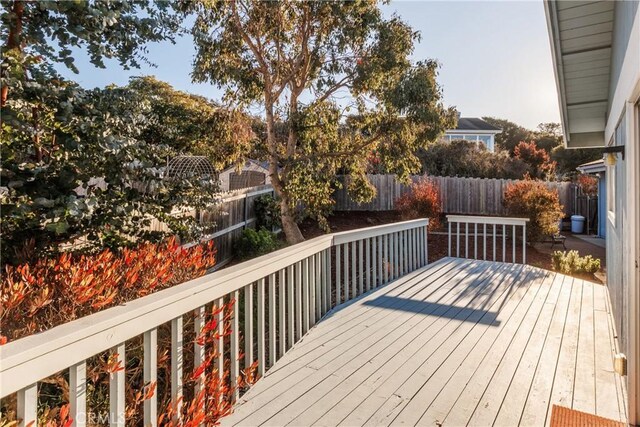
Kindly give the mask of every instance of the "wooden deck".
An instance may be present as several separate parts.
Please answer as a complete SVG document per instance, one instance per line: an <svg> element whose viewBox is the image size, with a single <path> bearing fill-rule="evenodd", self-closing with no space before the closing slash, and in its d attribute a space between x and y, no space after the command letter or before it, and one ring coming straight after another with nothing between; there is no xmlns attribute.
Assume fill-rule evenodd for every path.
<svg viewBox="0 0 640 427"><path fill-rule="evenodd" d="M626 422L624 389L619 377L613 371L614 335L611 327L608 297L604 286L528 266L481 261L446 258L334 309L280 360L242 397L233 414L222 420L222 425L293 425L297 426L318 425L377 425L511 426L518 425L541 426L549 423L552 403Z"/></svg>

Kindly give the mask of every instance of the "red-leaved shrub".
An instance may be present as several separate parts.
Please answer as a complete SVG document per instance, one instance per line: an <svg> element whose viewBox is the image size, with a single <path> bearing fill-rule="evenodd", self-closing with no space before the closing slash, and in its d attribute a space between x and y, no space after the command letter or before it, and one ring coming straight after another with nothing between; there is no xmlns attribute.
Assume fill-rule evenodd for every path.
<svg viewBox="0 0 640 427"><path fill-rule="evenodd" d="M439 221L439 217L442 211L441 202L437 185L426 177L424 177L411 185L410 192L403 195L395 200L395 209L399 212L401 217L405 220L421 218L429 218L429 229L437 228Z"/></svg>
<svg viewBox="0 0 640 427"><path fill-rule="evenodd" d="M77 256L67 254L30 264L7 266L2 280L0 317L5 342L15 340L181 283L202 275L215 264L215 250L212 243L184 249L174 238L159 244L146 243L117 253L106 250L98 254ZM171 400L171 326L167 324L158 326L158 381L146 384L143 379L143 337L134 337L126 342L126 367L117 361L117 355L108 351L87 359L87 416L109 414L109 377L124 369L127 384L125 414L128 425L142 425L143 402L156 395L159 406L159 425L184 426L217 425L220 418L231 413L234 394L254 383L258 362L241 371L235 386L231 385L229 341L233 308L237 301L227 298L222 306L207 304L204 327L199 331L194 331L194 313L183 315L184 326L183 365L186 373L184 394L179 403ZM48 426L69 425L71 421L68 404L69 384L65 375L61 373L39 381L39 424ZM16 419L16 399L15 394L1 400L1 410L6 421L11 422ZM195 342L206 348L205 360L196 366L193 350ZM218 342L225 341L224 367L217 366L215 362L219 356ZM89 424L98 425L104 423L88 419ZM222 319L221 328L218 322L219 314ZM180 405L180 418L177 412Z"/></svg>
<svg viewBox="0 0 640 427"><path fill-rule="evenodd" d="M542 240L546 236L553 235L558 233L559 222L564 216L563 208L559 200L559 196L557 190L550 189L542 182L528 179L507 185L504 196L504 203L508 216L529 218L530 222L527 225L527 239L530 243Z"/></svg>
<svg viewBox="0 0 640 427"><path fill-rule="evenodd" d="M6 265L0 289L0 322L2 326L2 334L9 341L49 329L53 327L96 312L149 294L160 289L170 287L202 275L215 264L215 250L212 242L185 249L178 244L176 239L172 238L162 243L144 243L133 249L123 249L119 254L106 249L98 254L75 256L69 253L64 253L55 258L41 259L34 263L15 266Z"/></svg>
<svg viewBox="0 0 640 427"><path fill-rule="evenodd" d="M598 179L591 175L585 174L581 174L576 177L576 182L583 194L588 196L593 197L597 196L598 190L597 185L598 187Z"/></svg>

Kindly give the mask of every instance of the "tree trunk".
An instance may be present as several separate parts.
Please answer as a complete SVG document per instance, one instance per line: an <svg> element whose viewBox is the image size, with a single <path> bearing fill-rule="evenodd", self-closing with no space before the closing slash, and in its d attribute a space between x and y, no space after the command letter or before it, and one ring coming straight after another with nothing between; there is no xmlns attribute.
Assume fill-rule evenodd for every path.
<svg viewBox="0 0 640 427"><path fill-rule="evenodd" d="M286 239L288 244L295 244L305 241L304 237L301 232L289 205L288 201L288 197L281 197L281 216L282 228L285 234Z"/></svg>

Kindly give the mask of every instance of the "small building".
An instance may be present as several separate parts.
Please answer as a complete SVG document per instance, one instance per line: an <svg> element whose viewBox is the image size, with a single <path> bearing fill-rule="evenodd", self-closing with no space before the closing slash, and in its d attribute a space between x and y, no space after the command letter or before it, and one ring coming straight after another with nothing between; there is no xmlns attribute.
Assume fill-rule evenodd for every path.
<svg viewBox="0 0 640 427"><path fill-rule="evenodd" d="M592 162L585 163L577 167L578 171L584 174L595 175L598 179L598 185L597 189L598 193L597 218L597 229L598 237L604 238L606 235L606 169L603 158Z"/></svg>
<svg viewBox="0 0 640 427"><path fill-rule="evenodd" d="M445 141L464 140L483 143L489 152L495 152L495 135L500 134L503 130L495 126L480 118L460 117L458 119L457 128L446 130L444 137L443 137Z"/></svg>
<svg viewBox="0 0 640 427"><path fill-rule="evenodd" d="M231 191L244 188L248 188L263 185L270 184L271 180L269 176L269 166L268 162L263 162L251 159L249 158L241 168L234 166L228 168L219 173L219 178L222 191Z"/></svg>

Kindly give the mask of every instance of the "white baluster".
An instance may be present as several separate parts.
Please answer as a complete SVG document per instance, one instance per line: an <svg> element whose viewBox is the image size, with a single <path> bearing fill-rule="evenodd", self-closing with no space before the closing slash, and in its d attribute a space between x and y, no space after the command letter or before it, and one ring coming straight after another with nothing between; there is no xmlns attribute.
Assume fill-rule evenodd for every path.
<svg viewBox="0 0 640 427"><path fill-rule="evenodd" d="M503 244L503 256L502 261L505 262L506 262L506 225L503 224L502 236Z"/></svg>
<svg viewBox="0 0 640 427"><path fill-rule="evenodd" d="M345 243L343 247L344 251L343 259L344 279L344 294L343 299L345 302L349 300L349 244Z"/></svg>
<svg viewBox="0 0 640 427"><path fill-rule="evenodd" d="M21 420L19 427L27 427L30 423L32 427L37 427L37 399L38 401L37 382L17 392L17 418Z"/></svg>
<svg viewBox="0 0 640 427"><path fill-rule="evenodd" d="M286 348L289 349L293 346L295 338L295 322L294 299L294 265L287 266L287 329L288 335L287 344Z"/></svg>
<svg viewBox="0 0 640 427"><path fill-rule="evenodd" d="M342 287L342 280L340 268L342 264L340 261L342 260L342 245L336 245L336 304L342 304L342 297L341 293Z"/></svg>
<svg viewBox="0 0 640 427"><path fill-rule="evenodd" d="M359 273L358 282L358 294L361 295L364 293L364 271L363 252L364 250L363 245L363 241L361 238L358 242L358 275Z"/></svg>
<svg viewBox="0 0 640 427"><path fill-rule="evenodd" d="M451 221L448 221L448 256L451 257L452 255L451 247L452 233L452 225Z"/></svg>
<svg viewBox="0 0 640 427"><path fill-rule="evenodd" d="M516 263L516 225L513 225L512 228L512 262L515 263Z"/></svg>
<svg viewBox="0 0 640 427"><path fill-rule="evenodd" d="M486 260L487 258L487 250L486 252L487 246L487 225L485 222L483 225L483 259Z"/></svg>
<svg viewBox="0 0 640 427"><path fill-rule="evenodd" d="M279 270L279 320L278 318L280 332L279 335L279 359L283 356L286 350L286 276L285 269Z"/></svg>
<svg viewBox="0 0 640 427"><path fill-rule="evenodd" d="M110 427L125 427L125 373L124 369L125 365L125 342L112 349L112 354L116 355L114 360L119 370L110 373L110 391L109 395L110 399Z"/></svg>
<svg viewBox="0 0 640 427"><path fill-rule="evenodd" d="M276 360L276 332L277 328L276 317L276 273L270 275L269 280L269 367L273 366Z"/></svg>
<svg viewBox="0 0 640 427"><path fill-rule="evenodd" d="M257 281L257 345L258 373L260 377L264 376L266 370L265 349L266 336L265 329L265 279L263 278Z"/></svg>
<svg viewBox="0 0 640 427"><path fill-rule="evenodd" d="M194 331L197 337L200 335L205 323L205 315L206 313L204 305L194 311ZM196 341L194 344L194 366L196 367L200 366L204 363L206 347L205 342L202 346ZM195 387L195 392L196 396L204 387L205 381L205 373L202 371Z"/></svg>
<svg viewBox="0 0 640 427"><path fill-rule="evenodd" d="M496 239L496 224L493 224L493 261L496 261L496 254L497 250Z"/></svg>
<svg viewBox="0 0 640 427"><path fill-rule="evenodd" d="M302 299L302 263L298 261L295 265L295 332L296 342L300 340L302 336L302 326L303 322L302 315Z"/></svg>
<svg viewBox="0 0 640 427"><path fill-rule="evenodd" d="M77 427L86 426L86 361L83 361L69 368L69 398L70 416L72 419L72 426Z"/></svg>
<svg viewBox="0 0 640 427"><path fill-rule="evenodd" d="M216 306L220 309L217 315L217 346L216 351L218 352L218 356L216 359L216 367L218 371L219 378L222 379L224 378L224 373L225 369L224 362L224 355L225 351L224 342L224 327L225 317L224 308L225 306L224 301L224 297L217 299Z"/></svg>
<svg viewBox="0 0 640 427"><path fill-rule="evenodd" d="M179 423L182 418L182 414L183 378L183 316L171 320L171 400L174 410L173 420Z"/></svg>
<svg viewBox="0 0 640 427"><path fill-rule="evenodd" d="M367 238L365 241L365 265L366 275L365 279L366 283L366 289L368 292L371 288L371 239Z"/></svg>
<svg viewBox="0 0 640 427"><path fill-rule="evenodd" d="M143 377L145 386L148 390L157 386L157 329L155 328L144 333L143 338ZM153 393L149 398L144 400L143 406L144 420L144 425L153 427L157 426L157 387Z"/></svg>
<svg viewBox="0 0 640 427"><path fill-rule="evenodd" d="M253 322L253 284L250 284L244 287L244 342L245 346L244 363L246 369L254 362L253 351L253 343L254 339L253 332L254 327Z"/></svg>
<svg viewBox="0 0 640 427"><path fill-rule="evenodd" d="M232 309L230 346L230 374L231 386L233 390L232 395L232 400L236 401L239 395L238 385L239 369L239 295L239 291L236 290L231 293L231 297L234 302Z"/></svg>
<svg viewBox="0 0 640 427"><path fill-rule="evenodd" d="M351 274L352 272L351 281L351 300L357 296L356 267L357 265L356 260L356 241L351 242Z"/></svg>
<svg viewBox="0 0 640 427"><path fill-rule="evenodd" d="M303 316L302 323L302 333L305 334L309 329L310 313L310 307L309 303L310 297L309 265L309 258L305 258L302 262L302 312Z"/></svg>
<svg viewBox="0 0 640 427"><path fill-rule="evenodd" d="M526 264L526 223L523 224L522 244L522 263L525 264Z"/></svg>

